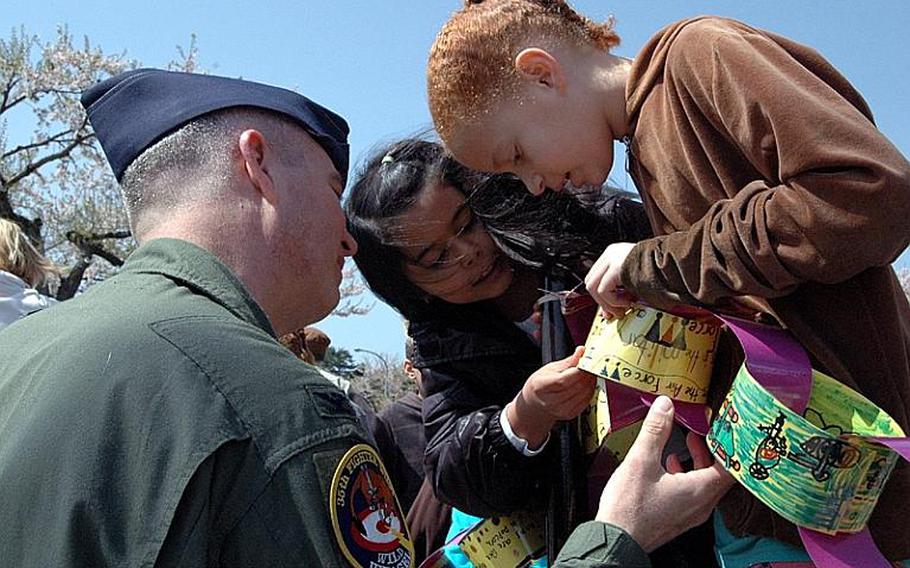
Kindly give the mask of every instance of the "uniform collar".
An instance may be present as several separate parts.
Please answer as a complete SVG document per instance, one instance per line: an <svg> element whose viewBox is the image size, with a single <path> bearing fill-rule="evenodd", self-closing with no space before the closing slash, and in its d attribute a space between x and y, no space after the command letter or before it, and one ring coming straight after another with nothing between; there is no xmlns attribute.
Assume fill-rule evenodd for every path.
<svg viewBox="0 0 910 568"><path fill-rule="evenodd" d="M153 240L143 245L133 253L125 264L121 273L150 274L160 274L191 288L197 293L206 296L227 309L240 319L258 327L275 337L275 333L267 316L235 274L209 251L183 240L163 238Z"/></svg>

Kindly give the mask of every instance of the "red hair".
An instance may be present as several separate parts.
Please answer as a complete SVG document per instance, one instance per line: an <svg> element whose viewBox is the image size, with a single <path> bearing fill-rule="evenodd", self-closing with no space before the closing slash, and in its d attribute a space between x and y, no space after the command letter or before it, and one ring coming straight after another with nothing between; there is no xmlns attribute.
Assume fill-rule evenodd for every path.
<svg viewBox="0 0 910 568"><path fill-rule="evenodd" d="M466 0L464 8L453 14L438 34L430 52L427 83L429 105L436 129L442 139L446 140L455 126L461 122L474 119L495 103L516 91L519 77L513 65L514 56L534 42L559 45L568 42L581 46L590 45L606 51L619 44L619 37L614 31L612 18L601 25L579 14L563 0Z"/></svg>

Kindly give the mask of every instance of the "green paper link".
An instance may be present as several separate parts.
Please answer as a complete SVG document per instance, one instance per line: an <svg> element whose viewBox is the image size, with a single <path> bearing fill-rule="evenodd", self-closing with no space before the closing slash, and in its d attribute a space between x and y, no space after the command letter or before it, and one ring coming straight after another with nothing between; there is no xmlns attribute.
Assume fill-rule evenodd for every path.
<svg viewBox="0 0 910 568"><path fill-rule="evenodd" d="M904 433L891 417L863 396L824 374L813 370L812 393L804 416L796 414L781 403L754 379L743 364L709 432L707 440L711 451L730 473L754 495L786 519L798 525L828 534L863 530L899 455L888 448L863 439L867 436L902 437Z"/></svg>

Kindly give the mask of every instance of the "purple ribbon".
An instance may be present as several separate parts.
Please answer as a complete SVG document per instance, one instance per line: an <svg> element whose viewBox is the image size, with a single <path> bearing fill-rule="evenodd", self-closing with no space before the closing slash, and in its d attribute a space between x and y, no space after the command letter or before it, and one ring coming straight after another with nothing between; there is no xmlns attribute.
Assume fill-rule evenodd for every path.
<svg viewBox="0 0 910 568"><path fill-rule="evenodd" d="M824 568L892 568L892 565L881 553L875 544L867 527L858 533L852 533L833 535L828 535L802 527L797 528L807 552L815 565Z"/></svg>
<svg viewBox="0 0 910 568"><path fill-rule="evenodd" d="M610 430L616 431L642 420L646 415L648 410L656 399L657 395L642 392L623 384L605 379L607 402L609 410ZM684 402L674 400L675 420L687 428L702 436L706 435L710 428L708 417L708 408L705 404Z"/></svg>
<svg viewBox="0 0 910 568"><path fill-rule="evenodd" d="M812 369L807 355L800 345L784 330L726 316L718 316L734 333L742 344L746 358L746 366L752 376L781 402L796 413L803 415L808 404L812 387ZM824 568L889 568L893 565L884 557L874 542L867 527L860 532L829 535L804 527L798 527L799 534L808 554L816 566ZM910 461L910 438L868 437L866 439L885 445Z"/></svg>
<svg viewBox="0 0 910 568"><path fill-rule="evenodd" d="M799 344L793 340L787 332L781 329L728 316L716 316L732 330L742 345L745 355L745 364L751 375L766 389L788 408L801 415L805 412L811 392L812 384L812 369L808 356Z"/></svg>

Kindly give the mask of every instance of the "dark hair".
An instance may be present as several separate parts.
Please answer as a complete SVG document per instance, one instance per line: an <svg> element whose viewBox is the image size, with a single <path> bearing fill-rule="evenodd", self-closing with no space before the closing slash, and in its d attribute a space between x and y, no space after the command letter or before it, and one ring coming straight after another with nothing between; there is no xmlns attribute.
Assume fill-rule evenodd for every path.
<svg viewBox="0 0 910 568"><path fill-rule="evenodd" d="M484 174L470 170L453 159L439 144L421 139L406 139L377 150L357 173L345 207L350 232L359 244L354 260L367 284L378 297L412 321L419 321L453 305L426 294L404 275L404 259L394 235L398 226L395 219L410 208L424 189L439 184L450 185L465 195L471 210L505 254L515 261L561 277L570 285L582 281L581 261L595 259L609 243L640 239L650 235L650 229L640 205L618 195L587 194L577 198L567 193L548 192L541 196L532 196L515 176Z"/></svg>
<svg viewBox="0 0 910 568"><path fill-rule="evenodd" d="M630 200L629 196L616 190L603 191L599 188L570 193L549 191L537 196L531 195L522 181L513 175L490 176L476 185L468 197L469 206L506 255L522 264L536 268L572 284L583 280L582 274L587 271L581 265L584 260L594 261L610 243L625 241L638 241L651 235L650 227L641 205Z"/></svg>
<svg viewBox="0 0 910 568"><path fill-rule="evenodd" d="M465 182L463 176L468 172L448 157L440 146L420 139L406 139L378 150L357 173L345 207L349 231L358 243L358 251L354 259L363 277L374 294L412 321L422 319L430 304L439 299L430 297L406 277L403 270L405 260L391 234L396 225L394 219L410 208L424 187L441 180L461 189Z"/></svg>

